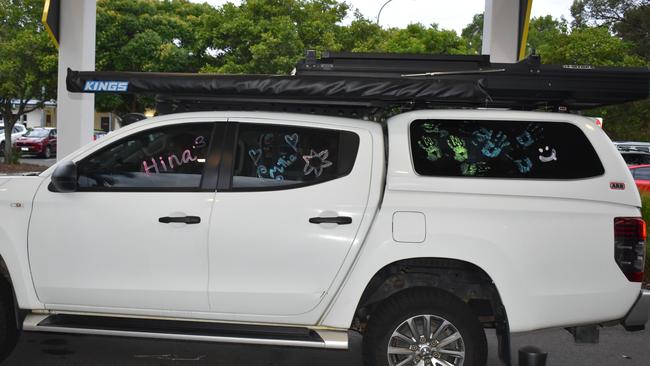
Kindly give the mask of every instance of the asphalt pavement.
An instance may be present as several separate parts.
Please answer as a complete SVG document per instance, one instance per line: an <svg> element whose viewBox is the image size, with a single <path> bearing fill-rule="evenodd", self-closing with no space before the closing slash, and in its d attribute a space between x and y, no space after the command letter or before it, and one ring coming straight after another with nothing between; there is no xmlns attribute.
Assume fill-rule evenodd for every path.
<svg viewBox="0 0 650 366"><path fill-rule="evenodd" d="M266 366L362 366L361 349L361 336L351 332L351 346L349 351L326 350L299 348L158 340L96 336L66 335L47 333L23 333L16 349L2 365L41 365L45 366L64 365L159 365ZM556 329L513 335L513 365L517 365L517 349L527 345L534 345L549 353L547 366L598 366L603 365L650 366L650 331L631 333L625 332L621 326L601 329L600 344L575 344L571 335L564 330ZM496 338L492 331L488 331L489 351L488 366L500 366L496 353Z"/></svg>

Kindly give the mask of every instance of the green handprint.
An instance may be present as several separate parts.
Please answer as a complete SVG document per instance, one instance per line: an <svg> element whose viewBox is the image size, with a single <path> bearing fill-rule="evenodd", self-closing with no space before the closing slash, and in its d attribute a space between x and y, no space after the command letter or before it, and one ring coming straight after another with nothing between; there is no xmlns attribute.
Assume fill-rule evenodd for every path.
<svg viewBox="0 0 650 366"><path fill-rule="evenodd" d="M454 151L455 155L454 154L454 159L460 162L462 162L468 159L468 151L466 147L465 142L459 138L451 135L447 142L450 148Z"/></svg>
<svg viewBox="0 0 650 366"><path fill-rule="evenodd" d="M440 148L438 145L437 141L433 140L427 136L423 136L421 140L417 144L425 151L427 155L427 159L431 161L435 161L442 157L442 153Z"/></svg>
<svg viewBox="0 0 650 366"><path fill-rule="evenodd" d="M440 127L440 123L426 122L422 125L423 130L427 133L433 134L434 135L438 137L445 137L449 135L448 131L441 128Z"/></svg>
<svg viewBox="0 0 650 366"><path fill-rule="evenodd" d="M491 168L484 162L470 163L466 162L461 164L461 172L463 176L482 176Z"/></svg>

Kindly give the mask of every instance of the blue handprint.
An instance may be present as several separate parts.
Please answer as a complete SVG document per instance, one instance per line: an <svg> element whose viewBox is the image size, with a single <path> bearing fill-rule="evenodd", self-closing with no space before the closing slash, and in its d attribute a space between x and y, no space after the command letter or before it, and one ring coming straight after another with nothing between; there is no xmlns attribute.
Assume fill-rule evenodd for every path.
<svg viewBox="0 0 650 366"><path fill-rule="evenodd" d="M517 142L523 147L526 148L533 144L534 142L543 137L543 130L544 129L532 123L527 126L524 132L516 137Z"/></svg>
<svg viewBox="0 0 650 366"><path fill-rule="evenodd" d="M474 140L471 142L476 146L482 145L481 151L486 157L493 158L498 156L502 151L506 147L510 145L510 141L507 141L507 136L501 131L494 135L493 131L485 128L481 128L473 133Z"/></svg>
<svg viewBox="0 0 650 366"><path fill-rule="evenodd" d="M519 171L519 172L524 174L530 172L531 168L532 170L533 163L530 158L526 157L523 157L525 158L513 160L513 162L516 166Z"/></svg>

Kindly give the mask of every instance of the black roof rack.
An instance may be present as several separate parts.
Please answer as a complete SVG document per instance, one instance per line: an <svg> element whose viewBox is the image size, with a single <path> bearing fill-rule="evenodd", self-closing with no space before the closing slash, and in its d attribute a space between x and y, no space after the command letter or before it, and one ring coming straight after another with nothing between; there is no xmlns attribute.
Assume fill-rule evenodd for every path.
<svg viewBox="0 0 650 366"><path fill-rule="evenodd" d="M297 63L295 75L237 75L123 72L96 72L68 71L67 86L70 92L113 93L130 93L156 95L158 114L186 111L238 109L253 110L271 110L371 117L384 116L398 111L447 107L492 107L531 110L576 110L649 98L650 90L650 70L646 68L621 68L575 65L542 65L537 55L515 64L491 63L488 56L420 55L354 53L324 53L319 60L313 51L309 51L306 58Z"/></svg>

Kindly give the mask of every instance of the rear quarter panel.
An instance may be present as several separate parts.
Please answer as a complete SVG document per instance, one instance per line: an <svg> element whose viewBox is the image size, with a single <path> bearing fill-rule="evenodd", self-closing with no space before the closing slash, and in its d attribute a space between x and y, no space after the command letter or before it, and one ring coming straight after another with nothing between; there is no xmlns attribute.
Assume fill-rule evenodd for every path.
<svg viewBox="0 0 650 366"><path fill-rule="evenodd" d="M619 153L604 132L588 119L571 115L528 112L455 110L451 111L420 111L403 114L388 120L389 138L389 160L386 189L383 204L352 272L323 322L327 325L341 327L349 325L360 297L371 277L385 265L403 259L422 257L450 258L470 262L483 269L495 283L506 309L512 331L517 332L552 327L595 323L623 318L639 294L640 284L629 283L614 261L613 220L619 216L639 216L640 199L630 173ZM596 178L573 180L555 180L424 177L416 174L411 163L409 133L410 122L417 119L459 119L531 121L554 121L572 123L582 130L594 147L605 169L605 174ZM426 237L423 243L398 243L392 240L392 216L396 210L422 212L426 218ZM626 190L610 190L609 182L624 182Z"/></svg>

